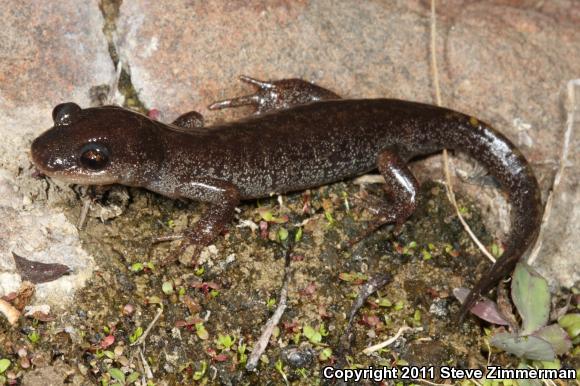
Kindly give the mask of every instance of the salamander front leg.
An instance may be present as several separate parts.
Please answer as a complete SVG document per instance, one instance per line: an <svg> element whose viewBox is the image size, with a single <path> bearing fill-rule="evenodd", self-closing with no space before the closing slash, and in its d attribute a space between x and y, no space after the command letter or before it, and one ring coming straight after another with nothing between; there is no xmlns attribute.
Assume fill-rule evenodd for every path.
<svg viewBox="0 0 580 386"><path fill-rule="evenodd" d="M255 107L255 113L258 114L278 110L287 109L291 107L316 101L340 99L340 96L331 91L301 79L286 79L274 81L262 81L243 75L239 78L244 82L254 85L257 89L257 93L219 101L210 105L209 109L213 110L250 105Z"/></svg>
<svg viewBox="0 0 580 386"><path fill-rule="evenodd" d="M185 113L178 117L172 124L186 131L190 131L195 129L204 128L204 120L203 116L199 113L195 111L191 111L186 113Z"/></svg>
<svg viewBox="0 0 580 386"><path fill-rule="evenodd" d="M356 243L367 237L376 230L387 223L393 223L400 227L406 220L416 210L419 188L419 184L408 168L406 164L398 155L395 150L384 150L377 156L377 165L380 172L386 181L384 187L389 203L377 209L377 214L378 218L370 224L364 232L350 241L351 246Z"/></svg>
<svg viewBox="0 0 580 386"><path fill-rule="evenodd" d="M219 204L212 204L195 225L194 227L184 232L185 237L180 246L176 256L178 258L185 253L190 246L193 247L193 251L191 265L195 265L195 262L203 248L207 246L220 235L220 234L233 219L235 206L239 202L227 201Z"/></svg>
<svg viewBox="0 0 580 386"><path fill-rule="evenodd" d="M195 265L195 259L197 259L202 248L210 244L225 228L232 221L235 212L235 208L239 203L239 193L236 187L230 183L208 179L190 184L184 187L184 191L179 193L184 197L200 201L208 202L210 206L207 210L191 229L186 230L181 236L171 236L157 239L157 241L163 241L179 239L183 239L178 250L166 263L177 259L186 252L189 247L193 247L192 265Z"/></svg>

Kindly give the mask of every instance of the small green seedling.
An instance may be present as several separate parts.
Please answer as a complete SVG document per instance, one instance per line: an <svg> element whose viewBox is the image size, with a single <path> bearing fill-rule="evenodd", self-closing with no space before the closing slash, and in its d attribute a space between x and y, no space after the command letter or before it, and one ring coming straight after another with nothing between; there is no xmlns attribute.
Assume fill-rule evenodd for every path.
<svg viewBox="0 0 580 386"><path fill-rule="evenodd" d="M280 373L284 380L287 386L288 385L290 384L287 377L286 372L285 374L284 369L283 362L279 359L278 359L275 364L275 369Z"/></svg>
<svg viewBox="0 0 580 386"><path fill-rule="evenodd" d="M223 351L229 351L235 342L235 338L229 335L224 335L218 334L218 337L215 342L216 342L217 348Z"/></svg>
<svg viewBox="0 0 580 386"><path fill-rule="evenodd" d="M9 359L3 358L1 359L0 360L0 385L4 385L6 382L6 377L3 375L6 370L10 367L11 363L11 362Z"/></svg>
<svg viewBox="0 0 580 386"><path fill-rule="evenodd" d="M324 324L321 324L318 329L315 329L309 325L304 325L303 328L303 335L313 344L319 344L322 342L322 338L328 335L328 332L325 327Z"/></svg>
<svg viewBox="0 0 580 386"><path fill-rule="evenodd" d="M331 357L333 353L331 348L325 348L320 352L319 357L319 358L321 361L325 361L327 360Z"/></svg>
<svg viewBox="0 0 580 386"><path fill-rule="evenodd" d="M40 335L37 331L33 331L27 335L28 338L31 343L35 344L39 342L40 340Z"/></svg>
<svg viewBox="0 0 580 386"><path fill-rule="evenodd" d="M560 318L558 323L547 325L549 321L551 300L547 281L527 264L518 262L512 278L511 291L511 298L521 318L521 326L513 332L502 332L493 334L490 341L491 345L522 358L524 366L526 360L551 362L556 360L556 356L567 353L572 347L572 340L576 338L580 332L580 315L575 336L574 331L568 329L568 321L575 318L574 314L569 314ZM471 309L472 313L489 322L501 325L510 325L509 321L499 311L497 304L486 298ZM454 293L460 300L467 295L467 290L459 289Z"/></svg>
<svg viewBox="0 0 580 386"><path fill-rule="evenodd" d="M202 379L203 378L205 374L207 369L207 365L206 361L201 361L201 365L199 370L195 371L193 375L193 380L197 381Z"/></svg>
<svg viewBox="0 0 580 386"><path fill-rule="evenodd" d="M133 333L129 336L129 340L132 345L134 343L142 336L143 332L143 328L141 327L137 327Z"/></svg>
<svg viewBox="0 0 580 386"><path fill-rule="evenodd" d="M280 227L278 231L277 236L280 242L281 241L286 241L288 237L289 233L287 229L283 227Z"/></svg>
<svg viewBox="0 0 580 386"><path fill-rule="evenodd" d="M202 340L206 340L209 339L209 334L202 323L196 323L195 326L197 336Z"/></svg>
<svg viewBox="0 0 580 386"><path fill-rule="evenodd" d="M2 374L8 369L11 364L10 360L5 358L1 358L3 359L0 359L0 374Z"/></svg>
<svg viewBox="0 0 580 386"><path fill-rule="evenodd" d="M247 362L247 355L246 353L247 345L244 343L239 342L238 345L237 351L238 353L238 362L243 365L244 364Z"/></svg>
<svg viewBox="0 0 580 386"><path fill-rule="evenodd" d="M137 372L131 372L127 377L123 371L117 368L109 368L108 371L109 374L114 381L113 385L130 385L139 379L141 373Z"/></svg>
<svg viewBox="0 0 580 386"><path fill-rule="evenodd" d="M174 293L174 289L173 284L171 281L166 281L162 283L162 290L166 295L170 295Z"/></svg>

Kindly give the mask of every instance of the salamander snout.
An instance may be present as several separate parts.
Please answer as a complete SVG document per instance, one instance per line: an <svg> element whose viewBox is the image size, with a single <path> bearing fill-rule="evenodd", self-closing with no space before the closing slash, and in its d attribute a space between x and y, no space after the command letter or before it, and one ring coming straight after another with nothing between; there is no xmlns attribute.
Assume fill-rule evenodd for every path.
<svg viewBox="0 0 580 386"><path fill-rule="evenodd" d="M70 132L68 135L64 127L70 125L78 118L79 114L82 109L75 103L69 102L59 104L53 109L52 116L55 126L42 134L34 140L31 146L31 157L34 164L42 173L49 175L72 168L76 162L69 148L64 148L69 144L70 138Z"/></svg>
<svg viewBox="0 0 580 386"><path fill-rule="evenodd" d="M67 143L59 139L60 136L58 128L53 128L43 133L32 142L30 150L31 159L35 167L43 174L49 176L64 177L64 178L78 175L78 157L70 148L66 148Z"/></svg>

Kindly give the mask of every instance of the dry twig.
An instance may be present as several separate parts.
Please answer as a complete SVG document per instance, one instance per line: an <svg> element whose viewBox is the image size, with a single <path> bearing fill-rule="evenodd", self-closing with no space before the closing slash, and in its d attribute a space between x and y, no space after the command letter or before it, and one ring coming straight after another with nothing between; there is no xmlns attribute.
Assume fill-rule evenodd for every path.
<svg viewBox="0 0 580 386"><path fill-rule="evenodd" d="M453 190L449 166L449 158L447 149L443 149L443 154L444 168L446 183L446 189L448 197L454 208L457 216L466 231L474 242L485 256L493 263L495 263L495 259L492 255L479 240L475 235L461 214L458 207ZM435 0L431 0L431 27L430 31L431 37L430 41L431 61L432 73L435 90L436 102L438 106L441 106L441 97L438 72L436 50L436 17Z"/></svg>
<svg viewBox="0 0 580 386"><path fill-rule="evenodd" d="M4 315L10 324L11 325L15 325L17 322L21 314L19 310L14 307L8 302L2 299L0 299L0 313Z"/></svg>
<svg viewBox="0 0 580 386"><path fill-rule="evenodd" d="M412 328L407 325L400 327L396 334L392 337L385 341L375 345L368 347L361 352L368 355L374 352L384 348L395 342L404 332L409 331L422 331L423 329L422 327L416 328Z"/></svg>
<svg viewBox="0 0 580 386"><path fill-rule="evenodd" d="M538 255L543 243L544 233L550 217L553 204L554 196L559 186L565 171L567 165L570 142L572 137L575 120L576 101L575 94L575 87L580 87L580 79L572 79L567 84L567 102L566 106L567 116L561 154L559 162L559 167L555 175L553 183L545 205L540 231L535 245L527 260L528 264L533 265Z"/></svg>
<svg viewBox="0 0 580 386"><path fill-rule="evenodd" d="M266 323L262 329L262 332L252 351L252 352L248 359L245 370L252 371L256 369L258 361L265 350L267 346L274 329L278 324L287 306L287 301L288 287L291 275L290 274L290 255L292 248L290 247L286 254L286 263L283 283L279 298L278 305L274 313Z"/></svg>
<svg viewBox="0 0 580 386"><path fill-rule="evenodd" d="M131 344L131 346L140 345L144 343L146 338L157 321L162 314L164 309L160 308L159 308L154 318L142 335L135 342Z"/></svg>
<svg viewBox="0 0 580 386"><path fill-rule="evenodd" d="M153 374L149 365L144 356L143 352L141 348L139 348L139 352L140 358L142 362L143 367L145 376L148 378L146 379L153 379Z"/></svg>
<svg viewBox="0 0 580 386"><path fill-rule="evenodd" d="M85 223L88 213L90 209L92 199L89 197L85 197L82 201L83 203L79 217L77 225L77 229L81 230L83 227Z"/></svg>

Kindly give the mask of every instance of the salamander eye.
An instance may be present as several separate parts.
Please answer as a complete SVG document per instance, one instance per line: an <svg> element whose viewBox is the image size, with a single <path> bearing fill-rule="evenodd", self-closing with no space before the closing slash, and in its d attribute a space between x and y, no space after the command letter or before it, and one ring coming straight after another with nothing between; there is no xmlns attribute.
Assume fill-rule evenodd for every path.
<svg viewBox="0 0 580 386"><path fill-rule="evenodd" d="M81 151L80 162L82 166L88 169L97 171L103 169L109 162L109 152L106 146L96 143L89 143L84 145Z"/></svg>
<svg viewBox="0 0 580 386"><path fill-rule="evenodd" d="M68 125L72 123L74 118L74 115L82 110L77 104L70 102L66 103L63 103L56 106L53 110L52 115L54 124L58 126L63 125Z"/></svg>

